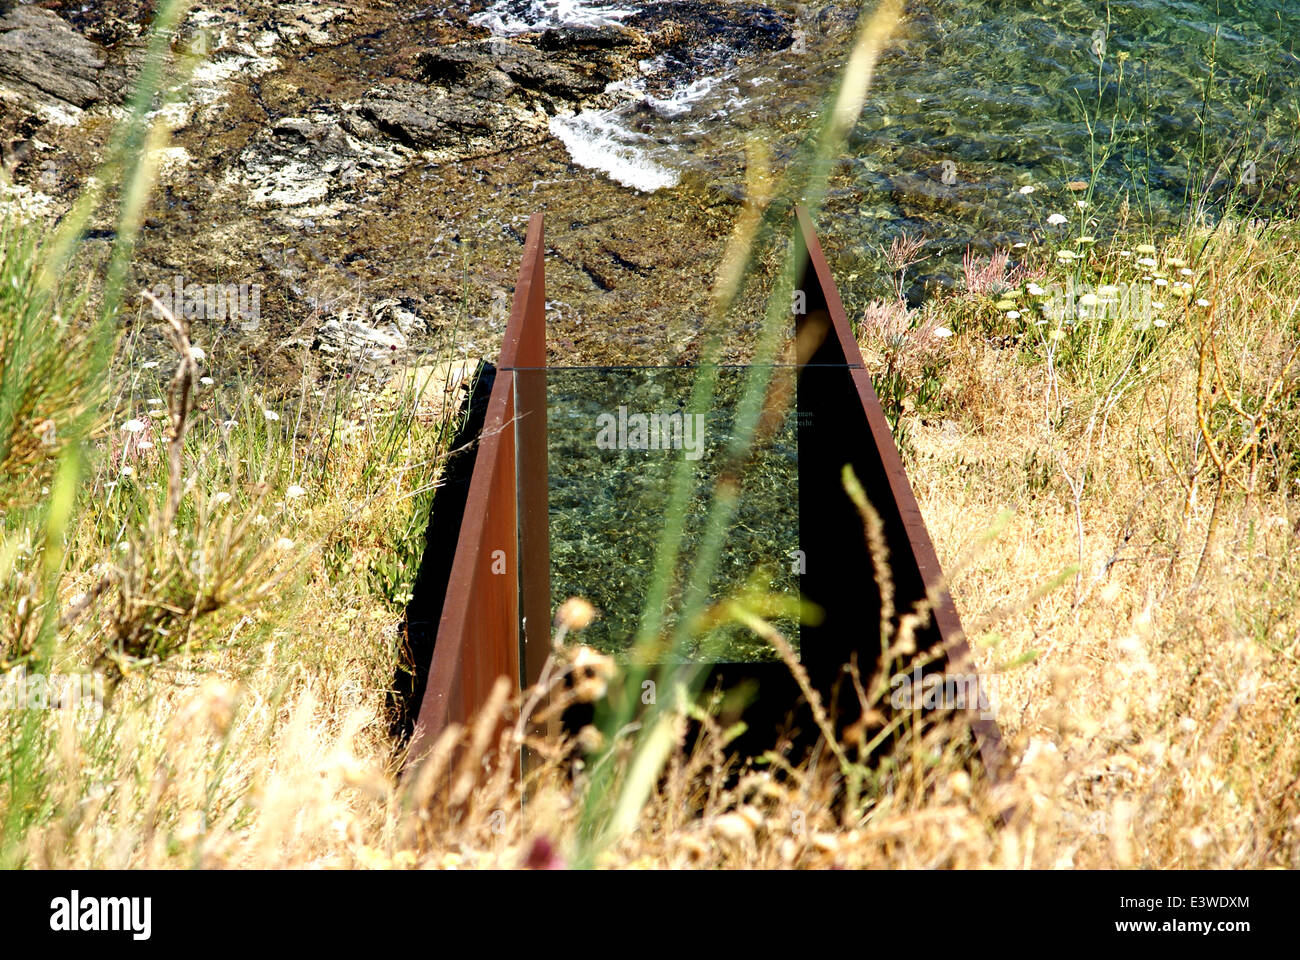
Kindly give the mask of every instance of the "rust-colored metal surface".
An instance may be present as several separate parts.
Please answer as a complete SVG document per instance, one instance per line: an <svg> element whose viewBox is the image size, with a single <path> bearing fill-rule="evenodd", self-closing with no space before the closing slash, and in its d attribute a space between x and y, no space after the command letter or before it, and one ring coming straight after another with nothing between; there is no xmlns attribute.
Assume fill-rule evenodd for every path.
<svg viewBox="0 0 1300 960"><path fill-rule="evenodd" d="M540 212L530 219L513 305L485 418L438 627L426 686L413 732L410 756L417 759L449 723L464 723L485 700L500 675L520 682L521 614L530 635L549 629L549 544L547 528L547 498L543 222ZM546 650L546 643L534 643L529 646ZM516 375L519 367L532 368Z"/></svg>
<svg viewBox="0 0 1300 960"><path fill-rule="evenodd" d="M800 411L813 419L830 420L830 433L820 442L814 429L800 432L801 531L810 515L818 516L826 538L838 537L827 509L844 463L852 463L867 495L884 522L895 589L894 607L901 612L928 595L932 601L932 627L917 645L943 651L947 672L969 676L983 688L932 542L813 225L806 210L796 206L797 235L808 256L801 287L806 297L806 312L797 318L799 361L804 368L800 381ZM805 593L818 603L863 621L861 591L864 570L844 561L844 541L824 538L809 544L810 576L804 578ZM997 772L1003 759L998 727L990 715L972 705L966 709L986 768ZM810 461L818 464L825 475L804 489L804 477L814 473ZM812 567L818 547L832 573ZM854 520L840 491L841 519ZM860 653L871 644L857 643ZM847 596L855 581L858 589Z"/></svg>

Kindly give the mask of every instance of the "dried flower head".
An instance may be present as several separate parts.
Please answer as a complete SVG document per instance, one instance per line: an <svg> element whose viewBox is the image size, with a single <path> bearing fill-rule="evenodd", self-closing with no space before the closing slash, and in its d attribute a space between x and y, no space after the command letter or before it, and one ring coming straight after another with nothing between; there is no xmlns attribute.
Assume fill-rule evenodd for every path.
<svg viewBox="0 0 1300 960"><path fill-rule="evenodd" d="M579 702L592 702L603 698L616 672L616 666L613 658L603 654L583 644L574 651L571 663L574 697Z"/></svg>
<svg viewBox="0 0 1300 960"><path fill-rule="evenodd" d="M569 597L558 609L555 616L555 626L568 632L575 632L586 628L598 616L598 612L594 606L586 600L580 597Z"/></svg>

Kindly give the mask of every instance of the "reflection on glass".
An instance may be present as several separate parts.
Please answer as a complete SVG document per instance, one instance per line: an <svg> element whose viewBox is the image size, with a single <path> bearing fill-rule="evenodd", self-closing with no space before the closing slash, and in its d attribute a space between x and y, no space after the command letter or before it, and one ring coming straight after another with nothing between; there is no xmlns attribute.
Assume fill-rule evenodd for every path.
<svg viewBox="0 0 1300 960"><path fill-rule="evenodd" d="M694 493L687 508L681 559L666 613L666 629L671 629L680 606L680 592L695 562L704 530L709 502L724 462L747 369L720 368L715 399L707 409L689 410L695 368L552 368L547 371L550 547L552 609L574 594L588 598L603 615L584 632L582 641L621 660L627 661L653 575L656 550L669 508L675 469L685 460L695 467ZM792 608L798 597L798 523L797 446L792 394L774 410L743 472L740 502L728 531L709 595L711 604L736 596L767 596L769 618L798 651L798 626ZM736 623L724 623L693 634L684 658L704 662L756 662L778 659L766 641ZM662 652L649 659L668 659Z"/></svg>

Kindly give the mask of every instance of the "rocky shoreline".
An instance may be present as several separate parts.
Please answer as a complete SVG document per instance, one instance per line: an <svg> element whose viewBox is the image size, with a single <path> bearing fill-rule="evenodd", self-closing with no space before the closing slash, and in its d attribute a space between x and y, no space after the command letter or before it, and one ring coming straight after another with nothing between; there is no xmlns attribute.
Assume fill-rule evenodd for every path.
<svg viewBox="0 0 1300 960"><path fill-rule="evenodd" d="M689 178L674 189L641 194L574 164L548 128L554 116L618 105L642 90L660 90L705 56L734 58L781 50L795 41L793 19L763 5L695 0L647 5L627 23L496 37L471 20L477 9L404 3L347 7L313 3L194 7L185 30L204 30L210 50L179 109L139 248L136 283L256 284L260 289L260 316L197 318L196 338L230 369L250 369L287 389L300 382L305 364L312 376L400 367L427 350L450 347L461 355L493 356L505 319L527 218L535 210L547 213L551 362L670 362L692 349L714 265L737 208L728 193ZM55 0L14 7L0 18L0 139L9 176L5 202L52 222L91 175L142 53L148 4L117 0L87 7Z"/></svg>

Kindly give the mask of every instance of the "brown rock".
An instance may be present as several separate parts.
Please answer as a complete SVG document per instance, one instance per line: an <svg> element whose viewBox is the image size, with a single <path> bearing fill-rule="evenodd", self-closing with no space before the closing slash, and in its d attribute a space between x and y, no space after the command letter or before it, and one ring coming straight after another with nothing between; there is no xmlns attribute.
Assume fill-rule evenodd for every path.
<svg viewBox="0 0 1300 960"><path fill-rule="evenodd" d="M108 69L104 49L83 37L55 14L39 7L24 5L7 11L0 19L0 99L32 113L41 108L84 108L116 91L121 85L121 74Z"/></svg>

